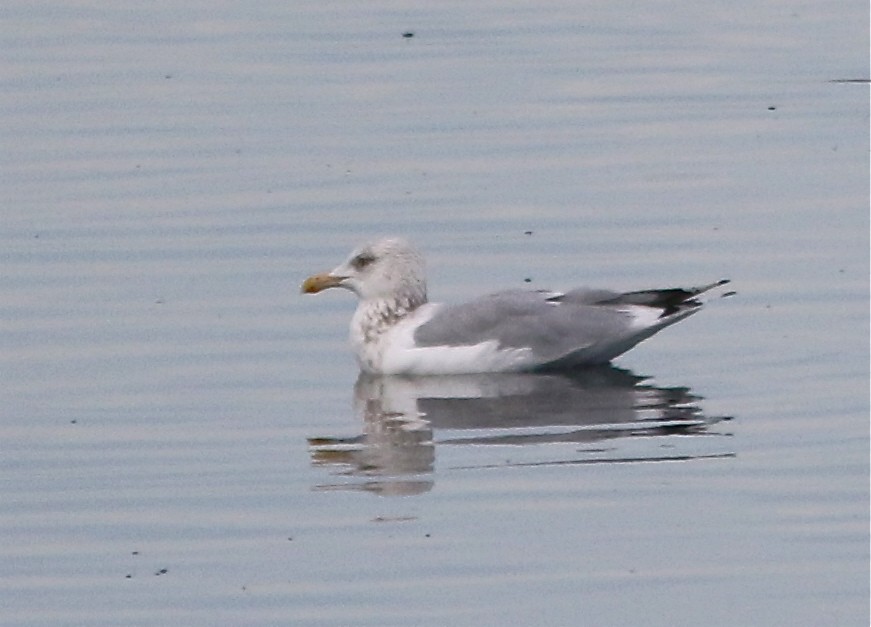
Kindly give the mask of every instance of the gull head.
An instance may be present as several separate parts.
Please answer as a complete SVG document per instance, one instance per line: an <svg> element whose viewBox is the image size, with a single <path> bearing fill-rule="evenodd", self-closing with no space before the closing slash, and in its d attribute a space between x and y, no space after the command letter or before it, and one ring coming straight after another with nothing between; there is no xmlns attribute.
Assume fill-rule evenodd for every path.
<svg viewBox="0 0 871 627"><path fill-rule="evenodd" d="M332 287L341 287L352 291L362 300L374 300L381 299L406 301L416 306L426 302L425 264L423 258L406 240L399 238L385 238L357 247L344 262L330 272L313 275L304 281L301 288L301 293L316 293Z"/></svg>

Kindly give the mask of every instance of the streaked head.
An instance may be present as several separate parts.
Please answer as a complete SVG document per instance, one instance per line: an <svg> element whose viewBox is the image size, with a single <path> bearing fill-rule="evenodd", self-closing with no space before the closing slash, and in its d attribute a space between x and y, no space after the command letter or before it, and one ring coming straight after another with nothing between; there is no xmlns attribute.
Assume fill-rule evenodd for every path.
<svg viewBox="0 0 871 627"><path fill-rule="evenodd" d="M418 304L426 301L425 265L422 257L405 239L392 237L378 240L356 248L344 262L330 272L313 275L305 280L301 288L301 293L316 293L332 287L341 287L352 291L362 299L393 298L407 298Z"/></svg>

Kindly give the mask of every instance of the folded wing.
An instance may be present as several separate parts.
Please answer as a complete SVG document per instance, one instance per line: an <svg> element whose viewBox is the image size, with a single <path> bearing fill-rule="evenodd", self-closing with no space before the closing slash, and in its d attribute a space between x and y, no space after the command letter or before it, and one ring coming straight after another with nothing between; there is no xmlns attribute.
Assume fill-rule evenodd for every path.
<svg viewBox="0 0 871 627"><path fill-rule="evenodd" d="M414 338L416 346L470 346L495 341L499 348L508 350L525 349L531 352L528 369L566 368L607 362L662 329L694 313L703 305L695 296L728 281L720 281L702 287L642 291L622 293L603 290L582 288L563 293L543 291L511 290L494 293L460 305L441 307L431 319L415 330Z"/></svg>

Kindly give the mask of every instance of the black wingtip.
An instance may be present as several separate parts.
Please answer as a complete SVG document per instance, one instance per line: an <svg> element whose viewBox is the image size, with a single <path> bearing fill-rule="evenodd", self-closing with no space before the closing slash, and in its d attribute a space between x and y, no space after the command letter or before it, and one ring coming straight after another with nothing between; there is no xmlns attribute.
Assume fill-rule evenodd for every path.
<svg viewBox="0 0 871 627"><path fill-rule="evenodd" d="M730 279L721 279L712 283L698 287L689 289L675 290L675 291L684 293L688 296L696 296L730 283Z"/></svg>

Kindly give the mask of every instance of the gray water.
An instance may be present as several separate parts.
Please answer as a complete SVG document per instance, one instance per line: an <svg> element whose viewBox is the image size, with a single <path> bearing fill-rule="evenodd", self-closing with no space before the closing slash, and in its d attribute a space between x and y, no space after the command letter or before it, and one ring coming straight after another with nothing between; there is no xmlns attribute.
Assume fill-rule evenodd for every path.
<svg viewBox="0 0 871 627"><path fill-rule="evenodd" d="M41 4L13 0L4 7L0 237L0 615L2 625L868 625L869 456L868 3L481 2L473 3L334 2ZM345 340L353 303L349 293L297 294L304 276L334 267L354 244L383 232L407 235L426 251L433 300L458 301L495 288L590 285L629 289L697 284L729 276L736 292L602 368L572 377L463 377L438 381L360 380Z"/></svg>

